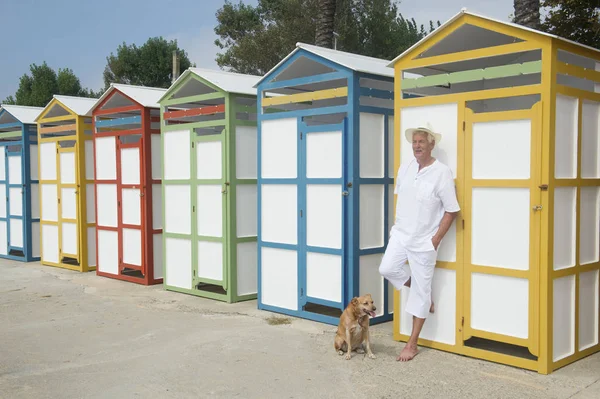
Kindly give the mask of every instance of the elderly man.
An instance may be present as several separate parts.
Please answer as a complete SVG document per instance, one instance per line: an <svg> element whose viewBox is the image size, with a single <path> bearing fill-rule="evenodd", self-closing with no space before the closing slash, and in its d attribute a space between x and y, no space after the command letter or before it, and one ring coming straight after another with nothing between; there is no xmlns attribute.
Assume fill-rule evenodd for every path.
<svg viewBox="0 0 600 399"><path fill-rule="evenodd" d="M451 169L430 155L435 145L441 141L441 135L428 128L421 127L408 129L405 134L406 138L412 145L414 158L402 164L399 168L394 192L397 196L396 216L395 223L391 230L388 244L378 272L399 290L404 286L411 287L405 311L413 316L412 333L408 342L397 358L398 361L410 361L418 352L417 345L418 339L428 313L433 311L433 302L431 297L432 283L439 246L460 209L457 199ZM403 266L408 261L410 268L410 274Z"/></svg>

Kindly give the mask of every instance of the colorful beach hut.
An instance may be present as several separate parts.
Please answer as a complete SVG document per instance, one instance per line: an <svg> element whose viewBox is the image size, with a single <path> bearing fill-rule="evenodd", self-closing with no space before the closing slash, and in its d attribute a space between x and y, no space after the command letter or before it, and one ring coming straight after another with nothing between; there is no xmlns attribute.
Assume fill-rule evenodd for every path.
<svg viewBox="0 0 600 399"><path fill-rule="evenodd" d="M161 108L161 147L163 163L163 210L164 288L171 290L231 302L251 299L256 297L256 119L256 92L253 86L259 77L190 67L179 77L159 101Z"/></svg>
<svg viewBox="0 0 600 399"><path fill-rule="evenodd" d="M162 211L160 143L160 107L157 102L167 89L117 84L111 84L91 110L93 121L96 225L96 271L98 275L147 285L162 283Z"/></svg>
<svg viewBox="0 0 600 399"><path fill-rule="evenodd" d="M395 151L395 168L412 157L410 145L400 139L407 128L429 123L444 136L433 155L451 167L455 177L457 192L462 211L440 248L433 289L436 311L425 323L420 344L465 355L547 373L598 351L599 313L600 178L599 135L600 99L600 51L556 36L471 13L463 10L388 64L395 69L396 146ZM394 317L394 335L397 340L407 341L411 331L411 317L404 312L407 289L397 296ZM405 89L415 93L420 98L402 99Z"/></svg>
<svg viewBox="0 0 600 399"><path fill-rule="evenodd" d="M11 105L0 105L0 192L5 194L5 198L0 203L0 257L28 262L40 260L40 231L39 192L37 158L37 127L35 120L43 108Z"/></svg>
<svg viewBox="0 0 600 399"><path fill-rule="evenodd" d="M258 260L258 308L336 325L341 313L353 298L370 292L378 309L372 324L392 319L393 291L390 284L379 275L378 268L386 246L393 215L393 93L393 71L386 67L389 61L298 43L296 48L258 82Z"/></svg>
<svg viewBox="0 0 600 399"><path fill-rule="evenodd" d="M39 195L41 214L41 261L43 265L55 266L82 272L95 270L95 227L92 125L90 110L98 99L55 95L36 119L38 126L38 141L39 145L38 158L40 191Z"/></svg>

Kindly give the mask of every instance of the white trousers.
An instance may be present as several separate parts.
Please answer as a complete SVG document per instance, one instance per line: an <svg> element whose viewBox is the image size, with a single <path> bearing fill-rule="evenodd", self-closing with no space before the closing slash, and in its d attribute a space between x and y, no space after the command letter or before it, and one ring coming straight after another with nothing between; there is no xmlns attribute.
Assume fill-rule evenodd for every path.
<svg viewBox="0 0 600 399"><path fill-rule="evenodd" d="M401 243L396 233L392 230L386 250L379 268L379 273L390 282L397 290L401 290L410 277L411 279L411 285L406 308L406 312L419 318L427 318L431 304L431 295L432 283L437 257L437 251L415 252L406 250ZM408 262L410 270L404 265Z"/></svg>

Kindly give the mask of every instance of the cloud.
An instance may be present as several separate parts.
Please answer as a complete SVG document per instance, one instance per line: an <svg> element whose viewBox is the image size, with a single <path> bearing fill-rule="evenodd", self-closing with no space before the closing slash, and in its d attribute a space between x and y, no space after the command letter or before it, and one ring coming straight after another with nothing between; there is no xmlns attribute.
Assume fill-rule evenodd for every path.
<svg viewBox="0 0 600 399"><path fill-rule="evenodd" d="M206 28L200 28L195 34L185 33L179 33L167 35L165 38L168 40L177 40L178 47L186 51L191 62L196 64L197 67L211 69L220 70L215 60L217 53L220 49L213 43L217 37L212 28L204 27Z"/></svg>

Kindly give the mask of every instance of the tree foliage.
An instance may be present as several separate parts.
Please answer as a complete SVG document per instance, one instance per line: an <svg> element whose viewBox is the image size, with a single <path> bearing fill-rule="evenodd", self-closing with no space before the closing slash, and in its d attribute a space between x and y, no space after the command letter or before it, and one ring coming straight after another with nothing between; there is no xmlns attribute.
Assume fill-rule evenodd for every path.
<svg viewBox="0 0 600 399"><path fill-rule="evenodd" d="M263 75L294 49L297 42L315 44L318 22L320 15L320 0L259 0L256 7L240 3L234 4L226 0L224 6L218 10L215 32L219 37L214 43L224 52L218 53L216 61L220 67L243 73ZM391 59L422 38L428 33L422 24L419 28L413 19L407 20L399 13L396 1L390 0L336 0L334 30L338 35L336 49L359 54L387 59ZM429 31L434 29L434 23L430 21Z"/></svg>
<svg viewBox="0 0 600 399"><path fill-rule="evenodd" d="M543 31L587 45L595 48L600 49L600 4L598 0L542 0L541 5L547 11L547 15L544 20L541 27Z"/></svg>
<svg viewBox="0 0 600 399"><path fill-rule="evenodd" d="M140 48L134 44L128 45L125 42L117 48L116 55L112 53L107 57L107 63L103 75L106 90L113 83L119 83L152 87L168 88L172 82L172 59L173 51L177 51L181 73L192 65L185 51L179 48L176 41L168 41L161 37L154 37L148 39Z"/></svg>
<svg viewBox="0 0 600 399"><path fill-rule="evenodd" d="M101 93L95 93L94 91L82 88L79 78L68 68L59 68L57 72L50 68L45 61L42 65L31 64L30 69L31 75L25 74L20 78L19 86L14 96L9 96L3 103L10 104L29 106L45 107L55 94L63 95L87 97L99 97Z"/></svg>
<svg viewBox="0 0 600 399"><path fill-rule="evenodd" d="M533 29L540 29L540 0L514 0L514 22L521 25L526 26Z"/></svg>

